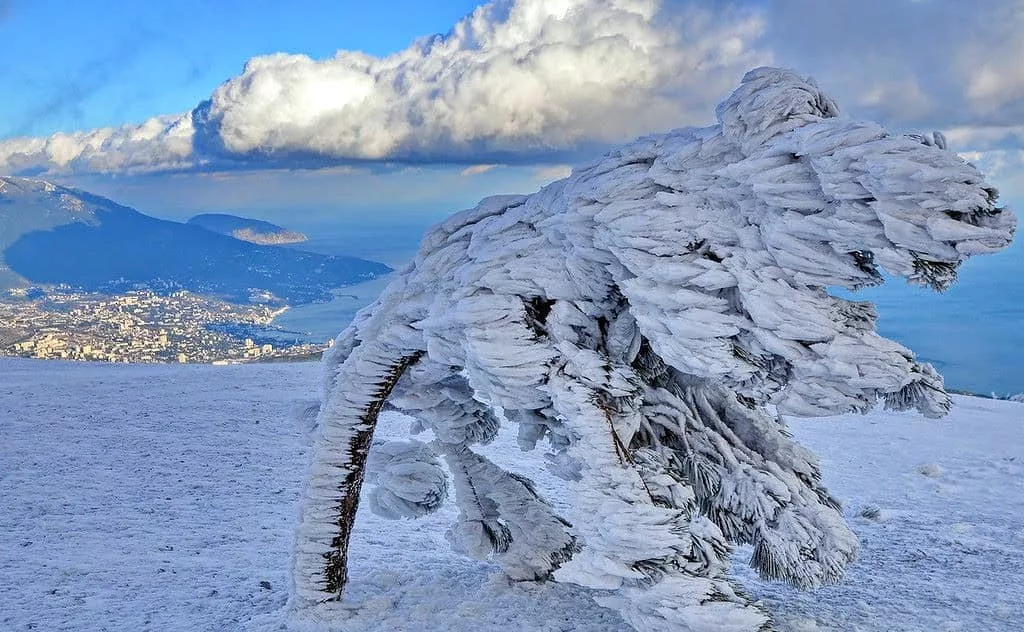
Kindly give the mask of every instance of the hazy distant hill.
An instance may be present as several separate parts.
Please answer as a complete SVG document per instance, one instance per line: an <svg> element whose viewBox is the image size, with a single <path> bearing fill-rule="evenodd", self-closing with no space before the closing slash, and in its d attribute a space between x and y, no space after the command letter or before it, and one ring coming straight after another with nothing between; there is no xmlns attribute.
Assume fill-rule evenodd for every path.
<svg viewBox="0 0 1024 632"><path fill-rule="evenodd" d="M309 240L305 234L287 229L269 222L251 219L228 214L209 213L195 216L188 220L188 224L198 226L217 233L234 237L241 240L263 245L274 245L300 243Z"/></svg>
<svg viewBox="0 0 1024 632"><path fill-rule="evenodd" d="M250 243L197 226L158 219L98 196L36 180L0 176L0 288L29 284L62 284L89 291L114 292L140 286L158 290L185 289L243 302L268 293L292 305L328 299L330 289L364 281L391 271L386 265L353 257L330 256Z"/></svg>

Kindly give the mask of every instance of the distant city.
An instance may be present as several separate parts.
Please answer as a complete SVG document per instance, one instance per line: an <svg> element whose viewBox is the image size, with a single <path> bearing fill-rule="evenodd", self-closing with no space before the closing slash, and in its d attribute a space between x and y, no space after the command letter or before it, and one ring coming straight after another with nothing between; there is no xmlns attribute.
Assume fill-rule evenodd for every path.
<svg viewBox="0 0 1024 632"><path fill-rule="evenodd" d="M331 301L336 289L373 280L392 272L386 264L349 256L311 252L285 246L308 241L307 235L264 221L223 214L199 214L186 223L157 219L103 197L40 180L0 175L0 356L130 363L226 363L316 358L330 343L301 332L287 332L272 322L287 309Z"/></svg>
<svg viewBox="0 0 1024 632"><path fill-rule="evenodd" d="M11 289L0 299L0 356L134 363L224 363L297 360L316 358L330 343L315 343L297 340L269 342L255 332L268 332L274 318L286 309L255 305L239 305L185 291L163 295L147 290L132 291L118 295L33 289Z"/></svg>

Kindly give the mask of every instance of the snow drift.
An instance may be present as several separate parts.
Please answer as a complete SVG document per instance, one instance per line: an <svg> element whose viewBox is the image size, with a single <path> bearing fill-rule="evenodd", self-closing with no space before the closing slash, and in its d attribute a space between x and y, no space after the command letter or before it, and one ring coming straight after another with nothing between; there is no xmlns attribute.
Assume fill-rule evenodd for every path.
<svg viewBox="0 0 1024 632"><path fill-rule="evenodd" d="M362 510L352 543L352 579L345 593L350 616L330 626L289 625L284 605L289 593L288 564L311 439L307 420L295 419L295 405L319 371L314 363L251 364L230 366L97 364L0 358L0 578L0 628L7 632L134 632L138 631L295 632L621 632L628 627L614 611L593 607L592 590L569 584L507 581L495 566L453 553L442 535L459 516L453 502L418 520L393 521ZM939 424L912 414L877 411L828 419L793 419L789 429L825 461L825 481L849 504L845 514L864 545L839 586L802 593L780 582L760 582L741 562L747 546L734 552L735 573L750 596L770 606L778 632L816 632L957 630L1014 631L1024 629L1024 496L1018 493L1024 470L1024 404L954 395L952 413ZM528 475L554 507L570 503L563 481L547 474L542 451L519 452L511 424L481 451L498 465ZM384 413L373 441L407 441L409 418ZM868 506L879 512L873 519L860 516ZM921 475L922 465L941 472L936 476Z"/></svg>

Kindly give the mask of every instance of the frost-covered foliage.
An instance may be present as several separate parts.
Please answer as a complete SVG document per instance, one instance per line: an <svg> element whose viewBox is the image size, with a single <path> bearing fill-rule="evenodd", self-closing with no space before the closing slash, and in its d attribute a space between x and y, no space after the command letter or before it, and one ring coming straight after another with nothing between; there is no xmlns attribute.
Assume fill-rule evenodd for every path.
<svg viewBox="0 0 1024 632"><path fill-rule="evenodd" d="M598 589L600 604L616 609L636 630L756 630L767 626L768 615L747 602L726 577L729 543L753 544L752 564L762 575L807 587L838 581L858 546L821 479L815 457L789 438L779 414L810 416L871 409L880 398L887 406L939 417L950 408L940 375L899 345L877 335L873 306L831 296L827 287L857 288L880 283L885 272L942 290L955 280L957 266L968 256L996 251L1009 244L1016 223L975 168L947 150L942 136L891 135L875 124L839 118L837 105L812 82L789 71L764 68L752 71L717 111L718 125L642 138L530 196L494 197L449 219L428 233L415 260L339 338L326 356L319 431L296 550L294 608L342 618L348 546L376 416L388 404L417 418L415 430L433 431L432 450L421 444L387 452L402 472L385 477L372 502L392 515L418 515L437 505L444 494L436 457L447 461L461 515L448 537L459 551L499 562L513 578L567 581ZM552 470L567 480L574 502L562 517L536 493L530 481L497 467L472 449L491 440L504 420L517 424L522 449L548 441Z"/></svg>

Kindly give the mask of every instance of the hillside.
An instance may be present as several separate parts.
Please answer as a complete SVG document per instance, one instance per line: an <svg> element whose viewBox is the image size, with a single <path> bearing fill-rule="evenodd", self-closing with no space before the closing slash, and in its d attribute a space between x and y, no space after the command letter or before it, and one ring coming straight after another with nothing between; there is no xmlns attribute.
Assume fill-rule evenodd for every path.
<svg viewBox="0 0 1024 632"><path fill-rule="evenodd" d="M159 291L180 289L215 295L237 302L248 302L272 295L277 301L295 305L328 299L331 289L368 280L391 271L386 265L353 257L331 256L255 244L192 225L158 219L96 195L35 180L0 176L0 289L24 284L63 285L87 291L116 292L143 286Z"/></svg>
<svg viewBox="0 0 1024 632"><path fill-rule="evenodd" d="M201 227L219 234L228 235L240 240L263 245L278 245L298 243L308 241L308 237L302 233L290 230L269 222L251 219L228 214L212 213L195 215L186 223Z"/></svg>
<svg viewBox="0 0 1024 632"><path fill-rule="evenodd" d="M10 268L5 261L4 251L24 235L39 231L46 231L60 226L76 223L91 227L98 226L98 220L80 199L71 192L50 184L18 178L0 176L0 290L24 284L25 279Z"/></svg>
<svg viewBox="0 0 1024 632"><path fill-rule="evenodd" d="M326 630L315 625L282 627L297 506L308 457L310 422L292 415L297 400L314 397L319 383L317 364L210 366L116 366L0 359L0 498L0 628L7 630L216 630L221 631ZM1024 472L1024 404L956 396L952 415L941 421L879 411L824 420L793 420L791 431L821 456L828 486L846 503L845 513L861 540L861 554L840 585L807 593L756 580L744 565L749 550L734 555L736 570L747 590L775 612L777 632L957 630L1012 631L1024 629L1024 499L1018 491ZM586 589L558 584L508 583L495 567L451 554L444 533L456 513L451 503L437 514L417 521L391 522L361 511L352 546L351 622L331 629L365 632L518 632L610 632L625 629L615 613L596 607ZM546 473L543 453L521 453L507 432L486 450L495 461L533 478L555 504L565 503L563 484ZM386 415L379 430L381 439L406 437L408 421Z"/></svg>

